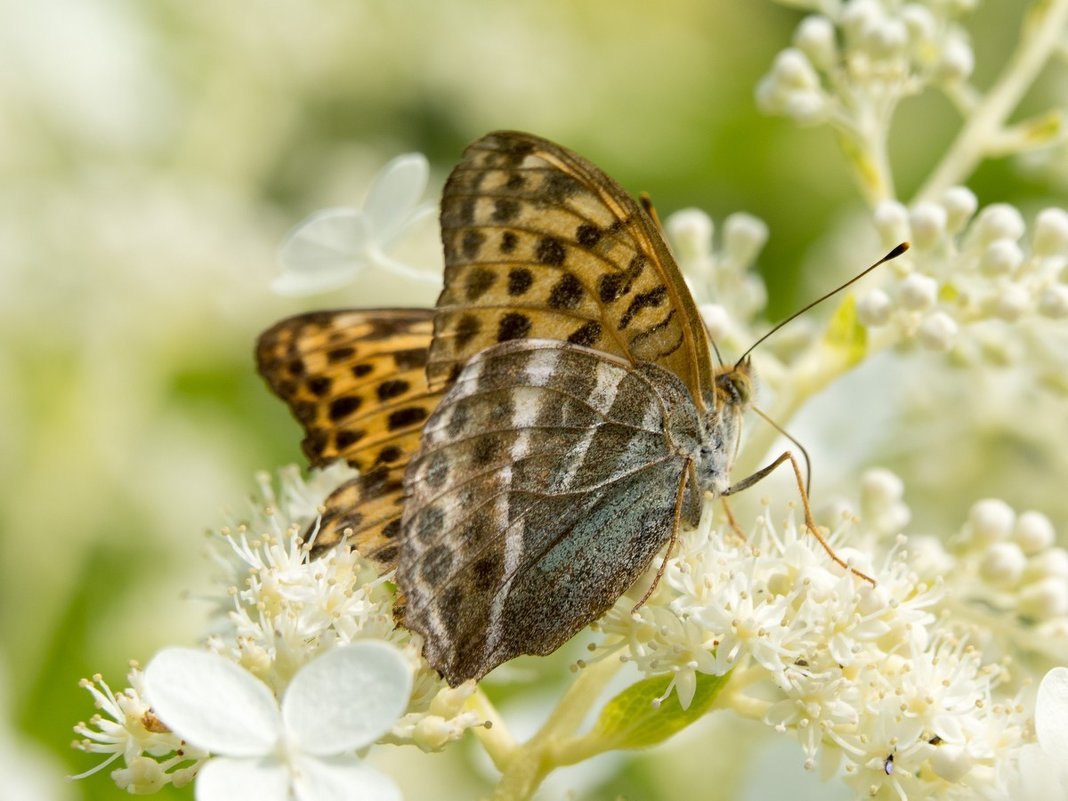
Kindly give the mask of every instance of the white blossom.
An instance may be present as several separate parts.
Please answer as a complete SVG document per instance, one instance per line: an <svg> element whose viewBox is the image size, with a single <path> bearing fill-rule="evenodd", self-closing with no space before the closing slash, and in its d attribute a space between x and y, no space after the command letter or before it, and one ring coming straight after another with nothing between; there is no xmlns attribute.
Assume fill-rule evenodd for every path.
<svg viewBox="0 0 1068 801"><path fill-rule="evenodd" d="M883 562L870 568L878 580L875 588L837 567L804 528L772 526L766 511L743 543L714 527L707 513L699 530L680 540L657 589L644 606L632 613L633 599L623 598L599 624L601 657L620 656L648 675L668 673L683 705L690 702L698 673L725 674L742 689L725 703L740 714L756 717L800 742L808 765L838 765L844 779L858 793L903 798L969 798L988 790L1004 759L1026 745L1025 709L1011 695L1008 670L984 657L981 642L956 624L949 611L981 579L991 587L1016 588L1025 576L1028 557L1014 541L969 538L967 542L988 544L981 557L964 551L957 559L936 542L917 540L917 554L899 531L910 520L900 479L883 469L866 474L862 496L863 522L847 516L829 538L842 555L849 552L840 546L847 533L862 537L864 525L873 526L874 539L893 542ZM992 500L976 505L968 529L1012 531L1016 515L1007 505ZM971 617L988 615L990 624L974 631L1005 630L1006 610L990 611L990 591L977 593ZM934 551L918 560L921 546ZM1030 516L1026 527L1042 527Z"/></svg>
<svg viewBox="0 0 1068 801"><path fill-rule="evenodd" d="M434 212L434 205L419 202L425 192L429 171L428 161L421 153L401 155L389 162L372 183L362 209L338 208L320 211L302 222L287 235L278 252L282 270L271 286L277 293L290 295L309 294L335 289L355 280L366 267L377 267L399 273L416 281L435 283L440 279L431 272L420 270L392 259L388 253L416 225Z"/></svg>
<svg viewBox="0 0 1068 801"><path fill-rule="evenodd" d="M79 723L74 729L83 739L75 742L75 747L86 752L108 754L107 758L95 767L74 778L83 778L99 771L121 758L124 763L110 774L120 788L139 795L154 792L170 782L179 788L191 781L197 767L207 755L206 751L184 743L159 720L145 697L143 686L143 671L133 666L128 676L130 687L116 695L100 675L81 682L81 686L89 691L99 712L86 723Z"/></svg>
<svg viewBox="0 0 1068 801"><path fill-rule="evenodd" d="M425 751L438 751L473 727L485 725L482 717L466 705L475 688L472 682L453 689L420 657L421 641L393 623L393 593L384 577L354 550L344 547L331 549L315 560L309 560L305 531L314 532L320 507L327 495L354 472L340 462L303 479L295 467L281 469L278 489L268 474L259 475L259 493L244 516L232 516L225 527L211 535L209 554L217 572L217 593L211 598L216 610L207 649L243 668L280 696L303 666L340 647L369 640L387 641L401 649L413 674L409 705L395 719L384 741L413 744ZM151 792L170 782L179 787L191 780L206 752L182 742L156 717L143 691L141 670L130 672L130 688L114 694L100 676L83 683L104 713L77 727L80 749L109 755L92 773L121 758L124 763L111 774L119 785L137 792Z"/></svg>
<svg viewBox="0 0 1068 801"><path fill-rule="evenodd" d="M196 780L198 801L258 801L265 798L283 801L293 793L299 801L398 800L401 795L391 780L365 765L353 754L385 734L406 708L412 682L410 662L398 649L384 642L367 640L330 650L302 667L291 679L279 703L268 686L226 658L196 649L170 648L159 652L145 669L145 690L159 719L184 741L213 754L199 768Z"/></svg>
<svg viewBox="0 0 1068 801"><path fill-rule="evenodd" d="M1016 754L1012 763L1006 766L1002 776L1007 796L1015 801L1060 801L1068 796L1068 667L1055 667L1046 674L1040 683L1035 704L1034 725L1037 742L1023 747Z"/></svg>

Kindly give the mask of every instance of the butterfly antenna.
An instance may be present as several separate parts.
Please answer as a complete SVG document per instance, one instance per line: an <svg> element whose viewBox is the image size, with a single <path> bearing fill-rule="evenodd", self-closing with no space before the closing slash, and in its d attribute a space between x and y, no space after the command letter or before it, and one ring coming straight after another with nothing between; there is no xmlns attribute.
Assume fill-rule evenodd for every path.
<svg viewBox="0 0 1068 801"><path fill-rule="evenodd" d="M784 437L797 447L803 457L805 464L805 490L807 494L811 495L811 461L808 453L805 447L787 431L776 422L761 409L755 405L750 408Z"/></svg>
<svg viewBox="0 0 1068 801"><path fill-rule="evenodd" d="M724 368L724 361L719 351L715 341L707 324L702 316L702 322L708 341L710 344L714 353L719 368Z"/></svg>
<svg viewBox="0 0 1068 801"><path fill-rule="evenodd" d="M736 362L736 366L741 365L749 354L759 345L786 325L815 306L853 284L883 264L898 257L908 250L910 246L908 242L902 242L876 262L844 283L811 302L784 320L777 324L749 347Z"/></svg>

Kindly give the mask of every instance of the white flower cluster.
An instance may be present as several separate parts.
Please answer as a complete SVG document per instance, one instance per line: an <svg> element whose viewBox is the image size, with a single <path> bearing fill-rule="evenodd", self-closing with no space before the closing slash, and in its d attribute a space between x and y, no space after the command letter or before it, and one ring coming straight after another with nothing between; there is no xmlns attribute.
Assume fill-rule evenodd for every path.
<svg viewBox="0 0 1068 801"><path fill-rule="evenodd" d="M311 561L302 534L315 520L326 497L352 470L339 464L317 472L306 482L294 466L280 470L280 492L276 492L270 477L262 474L248 518L212 534L214 562L221 570L216 618L207 647L242 668L281 698L303 668L322 662L322 656L350 643L365 641L387 642L401 649L414 674L407 709L378 742L415 744L425 751L439 750L472 727L484 725L481 715L466 708L475 683L452 688L421 658L421 640L393 622L393 592L386 580L352 548L336 548ZM116 696L100 678L84 682L102 713L75 729L84 739L75 747L112 756L97 771L122 755L126 767L111 774L122 787L138 793L153 792L167 783L186 784L199 769L208 753L185 744L156 717L143 691L141 670L135 668L129 676L131 687Z"/></svg>
<svg viewBox="0 0 1068 801"><path fill-rule="evenodd" d="M699 530L682 538L656 591L645 605L632 613L633 598L623 598L599 625L604 637L596 650L603 656L616 653L648 675L674 673L673 687L685 707L693 697L699 673L731 676L715 703L789 734L802 744L807 766L829 776L837 771L858 794L892 798L974 798L994 788L1003 759L1028 741L1027 714L1015 697L1010 672L959 619L944 615L951 589L939 573L919 575L901 528L908 520L908 509L900 502L900 480L883 470L866 476L860 507L873 515L872 526L845 512L831 537L843 557L878 579L875 589L834 565L808 532L789 521L779 530L766 510L745 542L712 526L713 514L706 514ZM893 543L881 564L873 568L864 555L840 546L846 532ZM1038 544L1036 519L1021 517L1013 531ZM953 576L953 589L967 577Z"/></svg>
<svg viewBox="0 0 1068 801"><path fill-rule="evenodd" d="M156 717L144 696L142 670L134 664L127 676L130 686L116 695L100 675L82 681L81 686L89 691L99 712L88 721L75 725L74 732L83 738L74 742L72 746L81 751L110 755L102 763L75 778L83 778L101 770L120 758L124 759L124 766L113 771L110 775L119 788L134 794L155 793L168 783L181 788L192 780L200 764L208 755L206 751L189 745L171 731Z"/></svg>
<svg viewBox="0 0 1068 801"><path fill-rule="evenodd" d="M785 115L804 125L831 122L842 129L870 134L874 128L884 125L897 102L904 96L918 93L928 85L937 85L953 93L971 76L975 60L965 32L954 20L974 6L975 1L902 3L885 0L850 0L842 3L791 3L822 12L803 19L794 36L794 46L779 53L769 74L758 84L757 99L764 112Z"/></svg>
<svg viewBox="0 0 1068 801"><path fill-rule="evenodd" d="M928 575L950 574L953 593L946 600L962 618L977 621L977 634L985 640L995 640L997 649L1005 652L1043 656L1057 663L1068 664L1068 550L1056 545L1056 533L1050 519L1037 511L1028 511L1018 514L1001 499L985 499L974 504L958 536L950 542L948 551L938 555L933 543L925 544L925 552L936 557L917 563L917 569Z"/></svg>
<svg viewBox="0 0 1068 801"><path fill-rule="evenodd" d="M889 288L869 290L858 302L859 321L870 327L895 326L899 338L914 339L930 350L947 351L954 347L962 325L993 320L1014 323L1033 316L1056 320L1068 317L1068 213L1059 208L1047 208L1038 214L1029 232L1021 212L1008 204L993 204L976 213L978 204L975 195L961 186L947 190L938 202L919 202L910 209L895 201L884 201L875 210L874 221L885 245L908 240L914 247L886 271L898 277Z"/></svg>
<svg viewBox="0 0 1068 801"><path fill-rule="evenodd" d="M428 751L437 750L483 721L476 713L463 711L466 700L475 689L472 683L453 689L421 658L422 640L394 624L393 610L394 594L385 577L380 577L375 567L350 548L335 548L313 561L307 558L308 545L300 536L317 517L320 503L353 471L338 462L305 481L295 466L280 470L281 494L276 496L268 475L259 476L261 498L253 505L251 520L226 528L218 536L217 560L227 568L226 598L220 597L220 606L228 601L231 608L217 628L226 631L211 638L210 647L232 658L277 691L286 685L294 673L324 650L361 639L385 640L406 650L415 673L410 707L386 739L392 742L411 742Z"/></svg>
<svg viewBox="0 0 1068 801"><path fill-rule="evenodd" d="M688 208L671 214L665 221L665 231L673 249L673 253L686 279L713 341L728 348L745 347L751 342L752 335L748 327L765 307L767 299L766 287L753 267L768 238L768 230L764 221L745 213L735 213L725 218L717 247L713 244L715 224L708 214L697 208Z"/></svg>

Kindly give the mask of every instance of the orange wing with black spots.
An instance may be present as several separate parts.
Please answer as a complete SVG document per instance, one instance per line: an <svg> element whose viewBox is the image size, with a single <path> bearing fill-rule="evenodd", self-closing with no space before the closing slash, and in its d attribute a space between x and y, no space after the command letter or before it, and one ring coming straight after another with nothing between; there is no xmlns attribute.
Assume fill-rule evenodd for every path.
<svg viewBox="0 0 1068 801"><path fill-rule="evenodd" d="M711 353L696 306L655 222L615 181L586 159L553 142L526 133L504 131L489 134L469 146L445 184L440 218L445 258L445 287L439 298L428 375L431 388L450 384L471 356L500 342L528 338L551 339L588 347L624 358L633 365L651 361L675 373L687 386L700 409L714 406Z"/></svg>
<svg viewBox="0 0 1068 801"><path fill-rule="evenodd" d="M421 428L439 402L441 393L428 390L425 372L432 333L432 309L373 309L312 312L283 320L259 336L256 353L258 368L273 391L287 404L304 429L303 449L312 465L321 466L342 458L361 473L341 486L327 500L312 554L317 554L345 539L369 558L390 569L396 562L405 466L418 447Z"/></svg>

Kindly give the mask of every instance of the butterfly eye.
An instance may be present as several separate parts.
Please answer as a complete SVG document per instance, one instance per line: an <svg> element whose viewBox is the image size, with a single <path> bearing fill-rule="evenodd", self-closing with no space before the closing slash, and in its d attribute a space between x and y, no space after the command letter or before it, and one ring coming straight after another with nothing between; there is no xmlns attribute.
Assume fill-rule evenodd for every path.
<svg viewBox="0 0 1068 801"><path fill-rule="evenodd" d="M729 372L724 373L717 377L717 384L721 391L727 396L728 402L738 405L744 405L750 402L752 395L752 383L747 371L736 369Z"/></svg>

